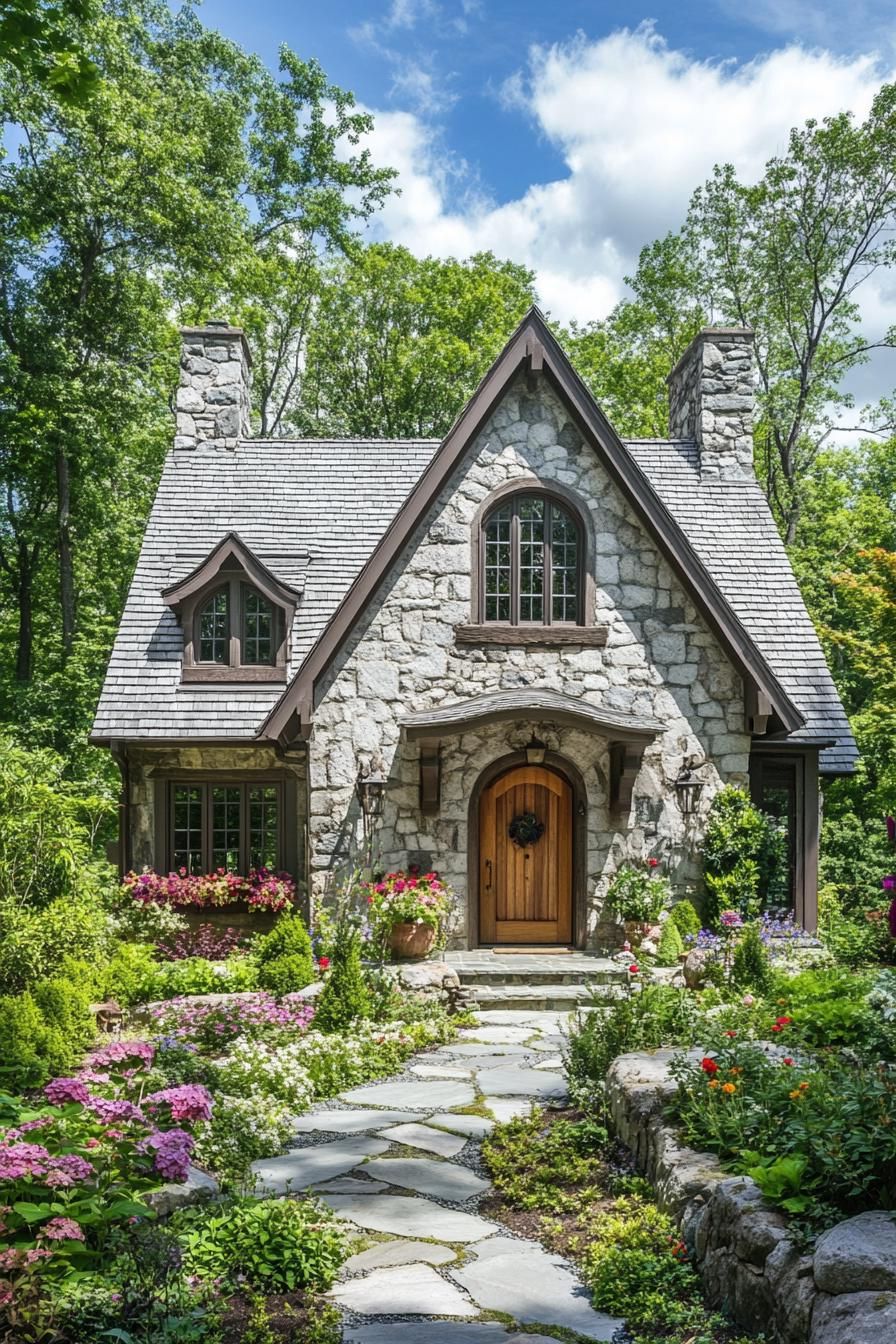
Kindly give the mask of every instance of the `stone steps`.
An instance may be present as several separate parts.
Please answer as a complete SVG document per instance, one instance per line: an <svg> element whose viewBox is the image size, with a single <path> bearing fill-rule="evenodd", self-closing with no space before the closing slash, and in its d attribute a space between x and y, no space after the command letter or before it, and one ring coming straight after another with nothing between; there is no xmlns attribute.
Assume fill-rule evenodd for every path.
<svg viewBox="0 0 896 1344"><path fill-rule="evenodd" d="M596 997L607 1002L619 995L621 987L613 984L596 984L591 987L586 984L549 983L545 984L509 984L471 985L474 997L481 1009L501 1009L525 1011L572 1011L578 1008L589 1008Z"/></svg>

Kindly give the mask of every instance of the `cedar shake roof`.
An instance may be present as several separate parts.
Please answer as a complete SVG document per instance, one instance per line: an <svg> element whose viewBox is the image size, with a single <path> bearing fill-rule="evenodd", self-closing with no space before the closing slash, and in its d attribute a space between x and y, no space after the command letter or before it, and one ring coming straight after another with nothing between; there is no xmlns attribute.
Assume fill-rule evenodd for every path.
<svg viewBox="0 0 896 1344"><path fill-rule="evenodd" d="M293 622L288 677L292 679L327 627L441 445L437 440L241 440L235 449L172 450L168 455L106 675L92 735L93 741L255 741L284 695L282 685L181 685L182 632L161 593L184 580L231 531L237 534L275 578L301 594ZM822 745L821 766L824 773L850 772L858 753L823 654L762 491L755 479L700 479L696 444L679 441L636 441L624 446L612 435L638 479L643 472L656 505L683 534L721 601L746 635L759 666L764 667L805 722L785 740Z"/></svg>

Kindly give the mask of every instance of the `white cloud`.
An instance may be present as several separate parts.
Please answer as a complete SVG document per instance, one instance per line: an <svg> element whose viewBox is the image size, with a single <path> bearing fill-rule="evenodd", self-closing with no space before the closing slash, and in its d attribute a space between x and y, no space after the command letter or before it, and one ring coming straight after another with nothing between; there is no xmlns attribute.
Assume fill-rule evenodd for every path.
<svg viewBox="0 0 896 1344"><path fill-rule="evenodd" d="M562 320L603 316L624 290L623 277L633 266L641 246L680 224L691 194L718 162L730 161L745 178L759 176L768 157L785 147L791 126L847 108L864 117L885 74L873 53L843 59L824 51L787 46L748 63L698 61L668 45L647 25L590 41L580 36L566 43L531 49L528 68L505 83L501 94L504 110L527 117L533 137L546 137L566 162L566 174L554 181L531 184L518 198L501 203L489 198L467 166L451 158L438 131L409 112L377 112L372 147L377 161L399 169L402 194L389 201L370 226L375 236L388 237L420 254L465 255L484 247L534 268L543 305Z"/></svg>

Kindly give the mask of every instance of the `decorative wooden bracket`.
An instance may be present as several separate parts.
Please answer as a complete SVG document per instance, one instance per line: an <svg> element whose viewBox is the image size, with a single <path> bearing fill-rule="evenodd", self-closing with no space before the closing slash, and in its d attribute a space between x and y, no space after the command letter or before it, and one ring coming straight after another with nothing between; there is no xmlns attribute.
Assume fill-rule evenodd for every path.
<svg viewBox="0 0 896 1344"><path fill-rule="evenodd" d="M610 757L610 812L620 812L627 811L631 804L634 783L640 769L644 750L644 744L617 742L611 742L609 751Z"/></svg>
<svg viewBox="0 0 896 1344"><path fill-rule="evenodd" d="M544 359L544 348L542 342L533 335L527 336L526 347L526 352L530 362L529 366L530 372L537 372L542 370Z"/></svg>
<svg viewBox="0 0 896 1344"><path fill-rule="evenodd" d="M763 736L767 730L768 720L772 712L772 704L768 697L762 692L758 690L754 684L748 683L745 689L745 704L746 730L754 736Z"/></svg>
<svg viewBox="0 0 896 1344"><path fill-rule="evenodd" d="M425 815L437 814L440 807L440 742L438 738L428 737L420 740L419 770L420 774L420 810Z"/></svg>

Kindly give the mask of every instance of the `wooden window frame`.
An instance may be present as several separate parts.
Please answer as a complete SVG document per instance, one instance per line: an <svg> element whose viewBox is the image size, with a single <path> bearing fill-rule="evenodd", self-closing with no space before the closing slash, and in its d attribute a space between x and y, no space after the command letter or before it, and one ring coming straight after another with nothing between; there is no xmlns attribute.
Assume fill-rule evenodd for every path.
<svg viewBox="0 0 896 1344"><path fill-rule="evenodd" d="M278 822L276 871L286 871L295 877L297 864L296 835L296 781L292 775L247 772L214 774L205 773L176 772L155 778L155 857L157 871L174 872L174 792L177 787L201 789L201 845L203 874L215 871L212 862L212 791L216 788L240 788L240 858L239 875L246 876L249 870L249 791L254 788L274 788L277 794Z"/></svg>
<svg viewBox="0 0 896 1344"><path fill-rule="evenodd" d="M546 632L554 630L563 638L569 638L569 632L585 629L593 623L593 593L588 580L591 568L589 561L589 533L579 505L566 495L523 480L491 496L480 512L476 523L473 552L475 605L473 627L484 631L511 632ZM543 617L542 621L520 621L520 547L519 506L524 499L538 499L544 502ZM509 506L511 510L510 566L511 578L511 617L509 621L486 619L486 531L494 514ZM576 620L559 622L553 618L553 555L552 532L553 510L556 506L569 518L576 531L577 545L576 568Z"/></svg>
<svg viewBox="0 0 896 1344"><path fill-rule="evenodd" d="M761 807L766 776L785 770L792 771L794 802L793 806L794 824L791 905L795 920L811 933L816 929L818 916L818 866L820 821L819 806L818 748L776 747L771 745L761 748L754 742L750 758L750 794L755 805Z"/></svg>
<svg viewBox="0 0 896 1344"><path fill-rule="evenodd" d="M243 570L221 571L205 588L185 602L183 611L184 647L182 678L183 682L205 682L218 683L226 681L257 683L286 681L287 647L287 614L284 608L258 586L248 581ZM272 660L266 664L243 663L242 658L244 611L243 596L250 592L257 593L271 607L273 620L272 643ZM220 591L228 592L229 657L226 663L202 662L197 656L200 645L200 622L202 613L209 600Z"/></svg>

